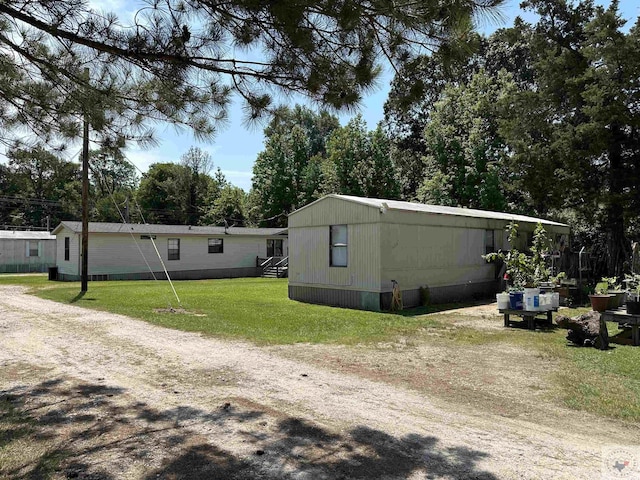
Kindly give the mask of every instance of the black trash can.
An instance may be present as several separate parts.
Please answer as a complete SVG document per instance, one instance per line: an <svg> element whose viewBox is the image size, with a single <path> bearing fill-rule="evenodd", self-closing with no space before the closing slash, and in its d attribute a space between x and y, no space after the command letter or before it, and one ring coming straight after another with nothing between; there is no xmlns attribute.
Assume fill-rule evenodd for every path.
<svg viewBox="0 0 640 480"><path fill-rule="evenodd" d="M48 270L48 280L53 281L57 280L58 274L58 268L57 266L55 267L49 267Z"/></svg>

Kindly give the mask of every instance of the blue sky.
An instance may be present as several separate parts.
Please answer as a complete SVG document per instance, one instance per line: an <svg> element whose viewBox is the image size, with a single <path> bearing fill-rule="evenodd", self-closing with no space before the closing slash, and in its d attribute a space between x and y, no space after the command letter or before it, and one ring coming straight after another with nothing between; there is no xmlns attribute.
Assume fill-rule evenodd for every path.
<svg viewBox="0 0 640 480"><path fill-rule="evenodd" d="M192 146L197 146L211 154L215 167L219 167L230 182L248 191L251 186L252 166L258 154L263 148L264 137L262 131L263 126L258 125L249 129L243 124L240 103L236 98L230 111L227 125L221 129L213 141L206 143L196 141L188 129L177 131L173 125L156 125L156 131L160 144L155 148L144 150L129 148L126 152L127 157L142 171L146 171L151 163L166 162L178 162L180 158ZM374 128L383 117L383 106L388 94L392 74L388 69L381 78L377 89L364 98L361 106L357 112L361 113L370 128ZM515 17L521 13L518 7L520 1L507 1L500 11L504 21L486 20L477 29L487 34L499 28L511 25ZM90 0L90 5L98 10L116 12L125 21L140 3L129 0ZM620 9L624 18L635 20L640 14L640 7L635 0L620 0ZM80 145L70 149L68 158L74 160L79 157ZM347 115L340 115L341 123L345 124L355 113ZM293 106L297 100L294 98L287 101ZM608 0L601 0L596 3L608 4Z"/></svg>
<svg viewBox="0 0 640 480"><path fill-rule="evenodd" d="M220 167L228 180L248 192L251 187L252 166L259 152L263 150L264 139L261 125L248 129L243 125L240 103L236 101L229 113L229 122L211 143L201 143L196 141L189 131L176 132L174 126L157 127L158 136L163 142L156 148L143 151L131 148L127 153L128 158L140 169L144 171L154 162L175 162L192 146L197 146L210 153L216 167ZM383 108L393 76L388 69L379 81L379 88L364 98L359 112L372 130L383 117ZM488 35L499 28L510 26L517 15L522 13L519 9L519 1L508 1L500 11L503 18L502 22L487 20L477 28ZM635 0L620 0L620 10L625 18L637 18L640 14L640 8ZM354 114L340 115L341 123L345 125ZM117 8L121 0L110 0L105 2ZM295 103L295 99L290 101L292 107ZM607 5L608 1L598 2ZM525 16L526 21L532 19Z"/></svg>

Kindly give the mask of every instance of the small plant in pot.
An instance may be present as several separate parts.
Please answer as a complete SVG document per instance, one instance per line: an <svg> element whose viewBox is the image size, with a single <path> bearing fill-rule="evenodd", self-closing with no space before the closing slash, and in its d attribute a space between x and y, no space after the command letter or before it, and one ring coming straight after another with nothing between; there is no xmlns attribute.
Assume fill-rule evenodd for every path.
<svg viewBox="0 0 640 480"><path fill-rule="evenodd" d="M501 250L482 256L487 262L502 260L506 268L505 277L511 285L509 291L511 309L523 309L524 287L537 287L543 281L549 279L549 271L545 262L544 253L549 247L546 232L540 223L536 226L530 255L521 252L515 248L518 231L518 223L512 222L507 225L508 241L512 249L506 252Z"/></svg>
<svg viewBox="0 0 640 480"><path fill-rule="evenodd" d="M606 282L599 282L595 288L594 294L590 294L589 297L591 304L592 309L597 312L604 312L608 307L610 299L613 296L608 294L608 286Z"/></svg>
<svg viewBox="0 0 640 480"><path fill-rule="evenodd" d="M609 301L608 309L616 309L620 307L624 304L624 300L626 292L621 286L618 282L618 277L602 277L601 282L607 284L607 293L612 296Z"/></svg>
<svg viewBox="0 0 640 480"><path fill-rule="evenodd" d="M640 274L633 274L631 275L625 275L625 282L627 285L627 314L640 315Z"/></svg>

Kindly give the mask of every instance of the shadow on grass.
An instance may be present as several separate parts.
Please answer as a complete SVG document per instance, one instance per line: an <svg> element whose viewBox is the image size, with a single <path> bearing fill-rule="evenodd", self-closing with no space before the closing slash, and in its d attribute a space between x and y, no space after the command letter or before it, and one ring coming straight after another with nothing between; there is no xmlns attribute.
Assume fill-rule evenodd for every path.
<svg viewBox="0 0 640 480"><path fill-rule="evenodd" d="M347 431L333 432L303 419L283 416L236 398L208 411L182 406L160 411L130 399L123 389L62 379L55 379L35 385L25 385L0 392L0 436L7 461L0 465L0 477L23 479L62 477L106 480L134 476L148 480L165 479L283 479L287 478L332 479L361 479L406 478L415 474L429 478L448 477L493 480L495 475L477 468L477 463L488 455L482 451L465 447L443 447L436 436L415 433L397 437L364 425L356 426Z"/></svg>
<svg viewBox="0 0 640 480"><path fill-rule="evenodd" d="M69 303L75 303L82 299L83 299L87 292L83 291L80 291L76 296L69 301Z"/></svg>

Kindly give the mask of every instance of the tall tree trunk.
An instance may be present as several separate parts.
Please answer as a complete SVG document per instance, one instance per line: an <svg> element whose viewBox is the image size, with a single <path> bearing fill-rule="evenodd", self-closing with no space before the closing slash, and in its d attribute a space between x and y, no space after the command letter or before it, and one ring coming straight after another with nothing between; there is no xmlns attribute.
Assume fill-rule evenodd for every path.
<svg viewBox="0 0 640 480"><path fill-rule="evenodd" d="M621 126L612 124L608 151L609 161L608 195L607 200L606 221L605 225L607 238L607 274L622 277L625 261L630 257L630 243L626 237L624 218L624 207L623 203L624 187L624 167L622 155L622 146L625 138Z"/></svg>

